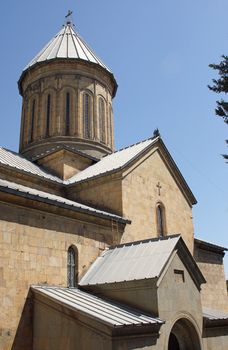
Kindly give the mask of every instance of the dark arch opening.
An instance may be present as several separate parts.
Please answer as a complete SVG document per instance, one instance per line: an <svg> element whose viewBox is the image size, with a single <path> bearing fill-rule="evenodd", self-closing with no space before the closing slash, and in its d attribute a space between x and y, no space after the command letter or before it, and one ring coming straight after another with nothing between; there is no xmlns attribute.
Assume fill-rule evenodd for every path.
<svg viewBox="0 0 228 350"><path fill-rule="evenodd" d="M183 318L177 321L174 325L172 329L169 337L168 346L168 350L201 350L201 347L199 337L197 332L195 328L191 322L187 319Z"/></svg>
<svg viewBox="0 0 228 350"><path fill-rule="evenodd" d="M171 332L169 339L168 350L180 350L179 342L178 341L176 336L172 333Z"/></svg>

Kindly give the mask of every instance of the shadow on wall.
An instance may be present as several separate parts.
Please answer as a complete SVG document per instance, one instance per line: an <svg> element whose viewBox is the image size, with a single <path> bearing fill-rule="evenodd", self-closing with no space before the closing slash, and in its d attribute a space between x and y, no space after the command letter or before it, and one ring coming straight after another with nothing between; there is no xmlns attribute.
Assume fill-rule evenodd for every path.
<svg viewBox="0 0 228 350"><path fill-rule="evenodd" d="M25 300L25 302L21 316L16 333L13 344L11 350L20 350L24 349L28 350L32 350L33 344L33 322L32 324L33 316L33 302L32 295L31 291L29 291Z"/></svg>

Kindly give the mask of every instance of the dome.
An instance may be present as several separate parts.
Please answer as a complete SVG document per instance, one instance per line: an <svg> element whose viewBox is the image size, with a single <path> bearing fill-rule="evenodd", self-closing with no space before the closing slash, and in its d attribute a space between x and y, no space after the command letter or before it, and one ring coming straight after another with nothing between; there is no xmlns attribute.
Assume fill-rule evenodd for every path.
<svg viewBox="0 0 228 350"><path fill-rule="evenodd" d="M70 148L98 159L114 151L114 134L112 100L115 95L117 88L116 80L110 70L75 31L71 22L67 22L63 27L33 59L29 63L24 69L18 83L19 91L23 99L21 126L20 153L32 159L37 159L38 155L49 153L52 148Z"/></svg>
<svg viewBox="0 0 228 350"><path fill-rule="evenodd" d="M23 72L38 63L44 62L49 60L58 59L77 59L82 60L96 64L102 67L111 73L111 71L93 51L81 37L74 29L72 24L69 22L63 26L63 27L48 43L28 64L24 69Z"/></svg>

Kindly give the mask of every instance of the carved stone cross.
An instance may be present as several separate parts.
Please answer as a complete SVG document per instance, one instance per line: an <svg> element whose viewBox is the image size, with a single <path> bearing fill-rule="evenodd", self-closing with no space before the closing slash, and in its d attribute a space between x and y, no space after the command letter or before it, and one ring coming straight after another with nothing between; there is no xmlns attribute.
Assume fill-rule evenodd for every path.
<svg viewBox="0 0 228 350"><path fill-rule="evenodd" d="M160 196L161 195L161 191L162 185L161 187L160 182L157 182L159 183L155 186L158 188L158 195Z"/></svg>

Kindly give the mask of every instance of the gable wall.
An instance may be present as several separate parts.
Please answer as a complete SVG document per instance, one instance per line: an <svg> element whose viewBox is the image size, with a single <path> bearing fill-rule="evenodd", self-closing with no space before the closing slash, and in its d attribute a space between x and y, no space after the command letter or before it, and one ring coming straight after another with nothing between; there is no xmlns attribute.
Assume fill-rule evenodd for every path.
<svg viewBox="0 0 228 350"><path fill-rule="evenodd" d="M94 219L94 224L43 212L18 207L1 203L0 208L0 301L1 308L0 319L0 350L10 350L12 346L16 332L18 332L14 345L16 350L31 350L28 344L24 344L25 339L29 339L29 331L31 331L31 319L28 320L28 329L26 330L25 323L27 312L22 314L30 284L48 284L53 285L66 286L67 280L67 250L71 245L75 245L78 249L79 261L79 278L88 268L106 246L112 242L112 238L110 234L110 228L107 226L96 225L97 219Z"/></svg>
<svg viewBox="0 0 228 350"><path fill-rule="evenodd" d="M64 180L68 179L74 175L90 166L92 164L92 160L89 159L80 155L78 155L74 153L63 150L60 151L42 158L36 162L40 165L40 166L54 174Z"/></svg>
<svg viewBox="0 0 228 350"><path fill-rule="evenodd" d="M155 150L149 157L127 174L122 183L123 199L123 215L132 221L131 225L127 225L122 242L127 242L135 240L139 240L158 236L157 232L156 213L156 204L161 201L165 207L166 221L166 232L170 234L181 234L191 252L193 251L193 231L192 212L191 208L171 174L161 157L159 152ZM159 194L156 186L159 181L162 187Z"/></svg>
<svg viewBox="0 0 228 350"><path fill-rule="evenodd" d="M160 341L164 344L162 348L166 349L168 344L169 335L173 326L178 319L186 319L190 321L194 327L200 338L202 333L202 310L200 294L196 286L184 265L177 254L176 254L173 259L163 277L158 288L158 301L159 317L166 320L166 322L162 327L161 332L162 336ZM180 272L175 274L175 270ZM179 273L183 271L183 275Z"/></svg>

